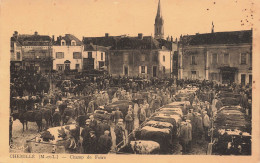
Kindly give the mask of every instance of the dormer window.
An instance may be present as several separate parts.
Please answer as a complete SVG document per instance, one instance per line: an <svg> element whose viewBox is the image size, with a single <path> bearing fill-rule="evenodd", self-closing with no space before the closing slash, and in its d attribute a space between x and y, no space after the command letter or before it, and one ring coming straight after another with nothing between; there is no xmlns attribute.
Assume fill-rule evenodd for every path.
<svg viewBox="0 0 260 163"><path fill-rule="evenodd" d="M74 40L72 40L71 43L72 46L76 46L76 41Z"/></svg>
<svg viewBox="0 0 260 163"><path fill-rule="evenodd" d="M66 44L65 40L61 40L61 45L63 46L67 45Z"/></svg>

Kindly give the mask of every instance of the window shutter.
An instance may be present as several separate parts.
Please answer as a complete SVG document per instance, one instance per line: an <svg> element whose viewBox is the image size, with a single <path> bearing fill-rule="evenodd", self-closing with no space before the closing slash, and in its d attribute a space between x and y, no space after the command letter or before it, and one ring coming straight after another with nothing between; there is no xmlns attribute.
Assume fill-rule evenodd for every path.
<svg viewBox="0 0 260 163"><path fill-rule="evenodd" d="M145 66L145 74L147 74L147 66Z"/></svg>
<svg viewBox="0 0 260 163"><path fill-rule="evenodd" d="M241 63L241 56L242 54L240 52L239 63L240 65Z"/></svg>
<svg viewBox="0 0 260 163"><path fill-rule="evenodd" d="M139 74L141 74L141 66L139 66Z"/></svg>

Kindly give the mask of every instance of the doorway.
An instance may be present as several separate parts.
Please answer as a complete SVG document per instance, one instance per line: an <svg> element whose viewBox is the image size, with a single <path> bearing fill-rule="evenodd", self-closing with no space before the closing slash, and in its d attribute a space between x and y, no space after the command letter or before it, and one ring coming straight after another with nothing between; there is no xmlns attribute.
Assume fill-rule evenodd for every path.
<svg viewBox="0 0 260 163"><path fill-rule="evenodd" d="M153 77L157 77L157 66L153 66Z"/></svg>
<svg viewBox="0 0 260 163"><path fill-rule="evenodd" d="M124 75L127 76L128 76L128 66L124 66Z"/></svg>
<svg viewBox="0 0 260 163"><path fill-rule="evenodd" d="M243 85L244 87L245 83L246 75L245 74L241 74L241 85Z"/></svg>

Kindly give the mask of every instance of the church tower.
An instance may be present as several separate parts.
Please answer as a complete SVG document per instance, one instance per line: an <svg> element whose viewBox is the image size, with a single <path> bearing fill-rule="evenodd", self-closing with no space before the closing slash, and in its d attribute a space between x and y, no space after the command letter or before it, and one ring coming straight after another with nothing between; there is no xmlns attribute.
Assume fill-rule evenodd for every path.
<svg viewBox="0 0 260 163"><path fill-rule="evenodd" d="M158 5L157 14L155 19L154 30L154 35L155 39L164 39L164 21L162 17L161 7L160 2L160 0L159 0Z"/></svg>

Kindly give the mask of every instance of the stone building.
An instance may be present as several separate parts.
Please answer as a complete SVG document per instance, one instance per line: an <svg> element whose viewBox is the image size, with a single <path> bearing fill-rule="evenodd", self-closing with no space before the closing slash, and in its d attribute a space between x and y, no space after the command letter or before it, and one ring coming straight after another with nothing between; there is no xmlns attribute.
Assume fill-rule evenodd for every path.
<svg viewBox="0 0 260 163"><path fill-rule="evenodd" d="M163 78L164 77L171 77L172 67L171 68L172 62L172 43L168 42L169 44L157 41L157 40L150 36L144 36L139 32L138 37L125 37L121 38L116 42L116 46L112 46L109 51L109 73L113 75L128 76L141 76L146 78L157 77Z"/></svg>
<svg viewBox="0 0 260 163"><path fill-rule="evenodd" d="M92 43L88 44L84 44L83 57L83 70L90 71L94 69L97 70L101 70L107 69L108 62L108 58L107 53L109 49L109 47L106 47L92 44Z"/></svg>
<svg viewBox="0 0 260 163"><path fill-rule="evenodd" d="M62 37L62 36L57 37L57 41L56 39L53 43L53 70L55 70L59 72L70 71L72 71L71 70L80 72L82 69L82 61L83 45L81 41L73 35L69 34L66 34L66 35Z"/></svg>
<svg viewBox="0 0 260 163"><path fill-rule="evenodd" d="M187 79L212 80L216 81L220 83L230 83L234 82L243 84L252 83L252 30L239 31L223 32L216 32L215 33L213 29L211 33L191 35L187 35L180 38L179 55L179 66L178 75L179 79Z"/></svg>
<svg viewBox="0 0 260 163"><path fill-rule="evenodd" d="M44 35L39 35L36 31L33 35L19 34L16 30L11 38L11 70L17 70L22 68L22 69L30 71L33 70L39 73L40 72L42 73L49 72L52 65L52 41L51 37Z"/></svg>

